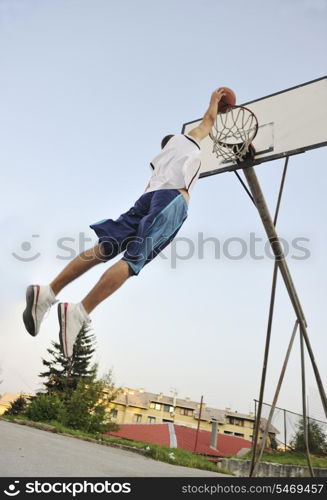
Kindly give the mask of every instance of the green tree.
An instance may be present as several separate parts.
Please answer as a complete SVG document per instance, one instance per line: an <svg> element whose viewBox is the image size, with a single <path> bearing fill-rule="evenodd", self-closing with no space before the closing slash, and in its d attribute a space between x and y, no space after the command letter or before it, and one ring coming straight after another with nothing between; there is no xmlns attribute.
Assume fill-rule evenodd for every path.
<svg viewBox="0 0 327 500"><path fill-rule="evenodd" d="M73 355L69 360L64 356L60 344L52 341L52 347L47 350L51 357L49 360L42 359L42 363L46 367L46 371L40 372L40 377L46 379L44 383L48 393L65 393L66 396L76 390L78 383L81 379L87 380L93 377L96 370L95 366L91 366L91 361L95 348L95 336L89 332L89 328L83 327L76 340L73 351Z"/></svg>
<svg viewBox="0 0 327 500"><path fill-rule="evenodd" d="M307 422L309 451L313 454L320 455L327 454L327 439L326 435L324 431L317 421L310 419L309 418ZM291 442L292 448L296 451L305 452L304 427L304 422L302 418L297 425L297 430Z"/></svg>
<svg viewBox="0 0 327 500"><path fill-rule="evenodd" d="M5 411L4 415L18 415L23 414L26 409L27 405L27 401L23 395L21 395L12 402L11 403L9 408Z"/></svg>
<svg viewBox="0 0 327 500"><path fill-rule="evenodd" d="M63 354L60 344L53 342L48 350L50 356L49 360L42 359L42 363L47 368L39 375L45 380L46 394L41 392L33 398L28 408L27 416L33 420L44 421L56 420L69 427L90 432L104 432L111 429L117 429L118 425L111 421L109 404L117 395L120 390L115 388L112 378L112 371L98 380L98 366L91 363L94 350L95 338L88 328L82 328L76 340L71 358L67 359Z"/></svg>
<svg viewBox="0 0 327 500"><path fill-rule="evenodd" d="M110 417L109 404L112 400L116 398L120 390L116 389L112 381L112 373L110 370L109 373L101 379L96 379L96 371L88 380L80 379L75 390L65 404L65 415L64 422L67 426L89 432L97 432L102 433L111 430L118 430L117 424L111 421Z"/></svg>
<svg viewBox="0 0 327 500"><path fill-rule="evenodd" d="M53 420L60 421L64 418L65 412L65 407L63 402L57 394L44 394L40 393L33 397L26 410L26 416L30 419L34 421L49 422Z"/></svg>

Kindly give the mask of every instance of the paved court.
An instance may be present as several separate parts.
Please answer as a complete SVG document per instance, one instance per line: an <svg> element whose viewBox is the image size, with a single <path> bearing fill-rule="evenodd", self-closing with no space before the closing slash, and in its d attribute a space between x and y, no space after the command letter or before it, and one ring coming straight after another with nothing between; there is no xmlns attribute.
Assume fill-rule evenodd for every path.
<svg viewBox="0 0 327 500"><path fill-rule="evenodd" d="M59 435L22 425L0 421L1 450L0 459L0 474L3 478L7 476L16 477L217 477L226 475L218 473L173 465L157 461L132 452L88 442L77 439Z"/></svg>

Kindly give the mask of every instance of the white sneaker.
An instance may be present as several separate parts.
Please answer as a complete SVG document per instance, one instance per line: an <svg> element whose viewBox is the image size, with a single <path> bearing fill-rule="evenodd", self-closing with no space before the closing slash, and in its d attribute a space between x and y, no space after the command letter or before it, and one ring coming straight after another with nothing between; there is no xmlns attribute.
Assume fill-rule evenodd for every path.
<svg viewBox="0 0 327 500"><path fill-rule="evenodd" d="M41 323L45 315L54 303L58 302L50 286L30 285L26 291L26 307L23 313L23 319L26 329L32 336L36 336L39 332Z"/></svg>
<svg viewBox="0 0 327 500"><path fill-rule="evenodd" d="M84 325L91 323L91 320L81 303L73 304L75 303L58 303L58 316L60 328L59 334L60 344L66 358L73 356L73 348L77 337Z"/></svg>

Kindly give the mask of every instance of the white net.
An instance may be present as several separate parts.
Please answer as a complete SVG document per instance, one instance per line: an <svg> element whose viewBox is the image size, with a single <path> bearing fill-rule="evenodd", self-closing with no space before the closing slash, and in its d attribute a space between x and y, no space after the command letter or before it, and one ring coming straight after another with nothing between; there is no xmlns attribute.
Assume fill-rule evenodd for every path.
<svg viewBox="0 0 327 500"><path fill-rule="evenodd" d="M239 106L233 106L228 109L226 113L218 113L213 127L210 136L213 142L213 152L218 158L226 160L242 160L249 150L250 145L256 135L258 128L258 124L256 116L247 108Z"/></svg>

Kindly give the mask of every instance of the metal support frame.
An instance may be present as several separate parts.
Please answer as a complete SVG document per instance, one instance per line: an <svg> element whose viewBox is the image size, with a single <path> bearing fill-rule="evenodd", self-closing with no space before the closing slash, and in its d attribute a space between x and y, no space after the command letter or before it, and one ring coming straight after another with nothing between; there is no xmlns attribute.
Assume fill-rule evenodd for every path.
<svg viewBox="0 0 327 500"><path fill-rule="evenodd" d="M258 455L256 458L255 464L252 460L253 467L250 471L250 476L256 476L258 469L264 450L270 427L280 391L284 377L289 358L294 341L297 329L299 324L297 319L295 323L283 365L275 393L267 421L262 439L261 447ZM255 455L253 453L253 458Z"/></svg>
<svg viewBox="0 0 327 500"><path fill-rule="evenodd" d="M314 477L314 472L312 466L309 448L308 427L307 415L306 398L305 368L304 349L303 334L300 329L300 340L301 362L301 368L302 390L302 403L303 411L302 409L303 417L303 425L304 441L307 459L309 469L311 477Z"/></svg>
<svg viewBox="0 0 327 500"><path fill-rule="evenodd" d="M288 160L287 158L277 204L274 222L272 219L268 208L259 182L253 167L253 162L251 159L246 161L243 166L243 171L248 184L252 199L259 213L270 244L275 256L275 264L271 297L266 345L258 411L256 416L255 435L253 442L253 450L252 461L250 469L250 476L255 475L257 471L259 462L261 458L272 417L277 401L277 399L297 327L300 326L301 348L303 352L303 339L306 345L313 369L326 417L327 415L327 402L326 395L308 336L307 329L307 324L299 298L289 270L281 244L275 228L278 215L282 191ZM261 412L267 365L275 295L277 275L278 268L281 274L290 299L296 316L296 321L291 340L286 356L278 385L276 391L274 403L272 407L266 427L264 437L262 441L262 449L256 462L256 448L260 426ZM305 390L304 353L302 353L301 359L302 381L302 395L303 413L306 421ZM309 470L311 475L313 474L308 447L308 441L306 438L306 446ZM304 421L304 431L307 432L306 423Z"/></svg>
<svg viewBox="0 0 327 500"><path fill-rule="evenodd" d="M277 282L277 277L278 267L275 259L274 267L270 300L267 330L266 339L264 359L263 364L259 398L258 413L255 422L254 437L252 451L252 456L250 470L250 477L253 473L254 467L255 467L257 446L260 428L261 415L262 409L266 376L269 352L271 334L274 310ZM289 158L287 156L284 166L275 212L274 219L274 226L276 226L281 202L281 199L284 187ZM261 459L262 453L261 454L259 460ZM252 201L254 202L253 198L251 197Z"/></svg>

